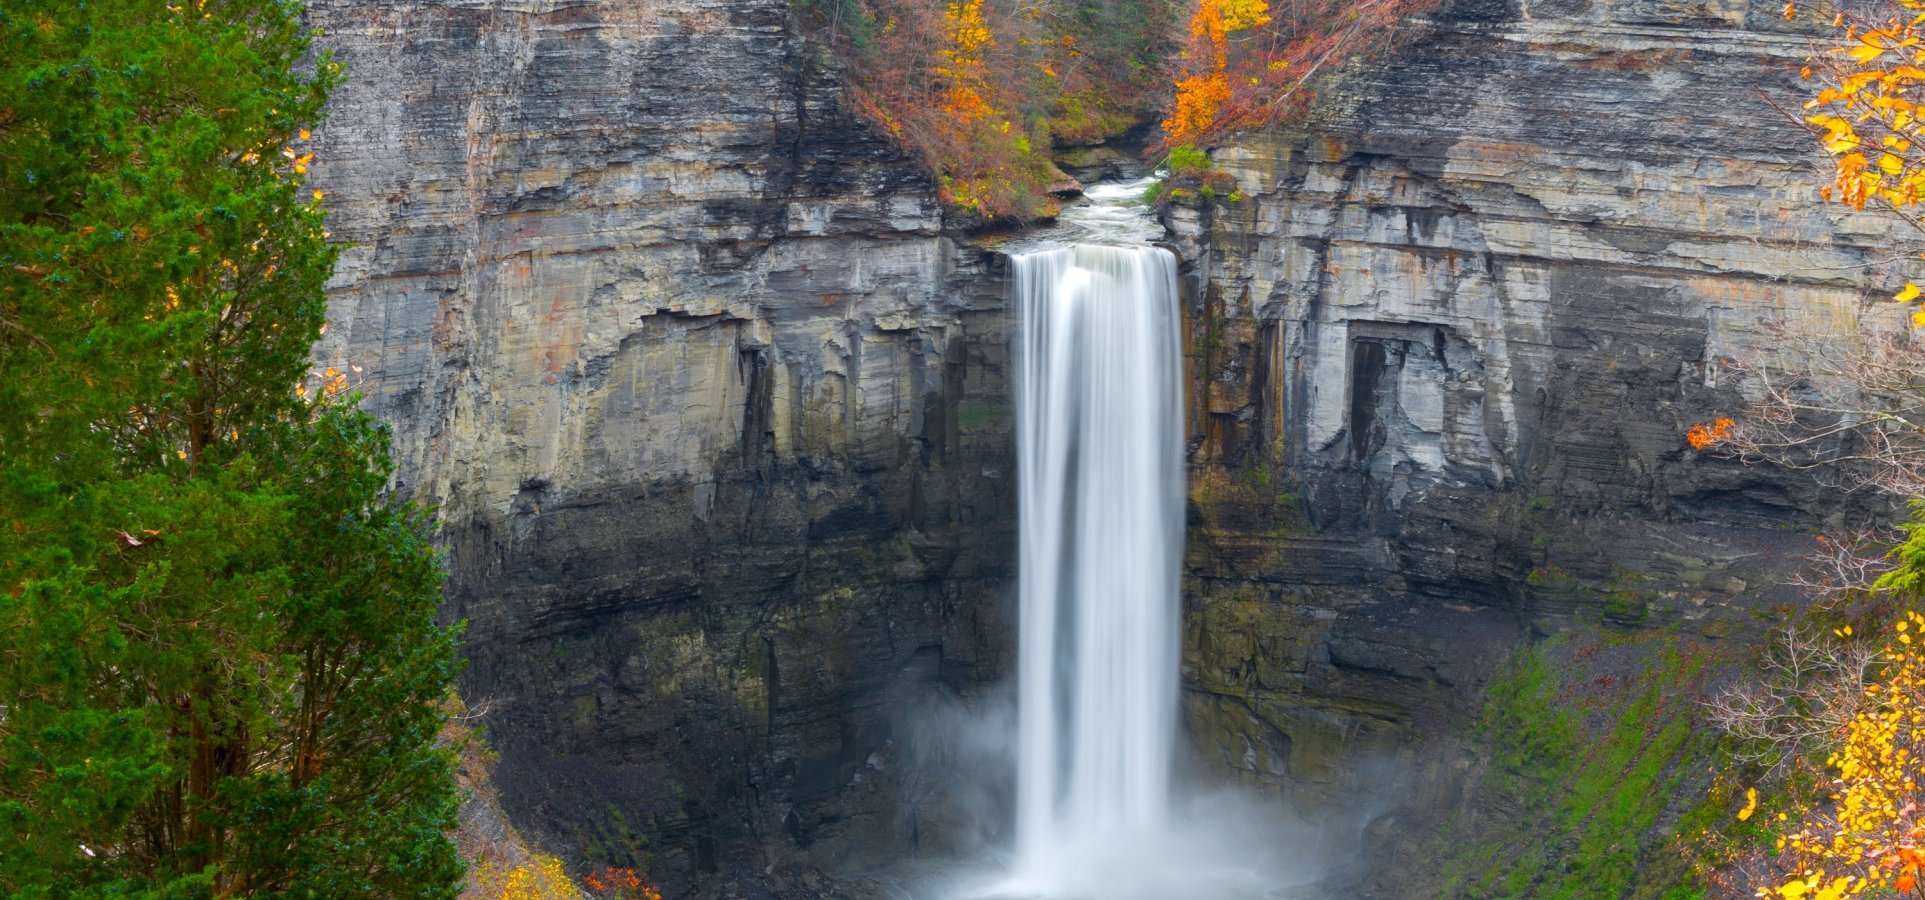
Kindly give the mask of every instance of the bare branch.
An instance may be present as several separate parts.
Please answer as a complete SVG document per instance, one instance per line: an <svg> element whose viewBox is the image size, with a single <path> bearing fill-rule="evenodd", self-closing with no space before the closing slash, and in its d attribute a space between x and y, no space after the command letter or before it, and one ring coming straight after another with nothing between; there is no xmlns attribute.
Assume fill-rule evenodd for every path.
<svg viewBox="0 0 1925 900"><path fill-rule="evenodd" d="M1732 753L1739 760L1768 767L1773 772L1817 747L1827 746L1870 701L1864 688L1880 652L1866 642L1846 642L1786 625L1755 676L1704 702L1709 721L1736 739Z"/></svg>
<svg viewBox="0 0 1925 900"><path fill-rule="evenodd" d="M1789 371L1755 360L1718 360L1750 400L1743 416L1721 435L1721 449L1748 462L1767 462L1793 469L1819 470L1829 483L1850 491L1868 490L1900 498L1925 497L1925 344L1910 331L1839 336L1813 336L1775 325L1770 331L1779 350L1773 363L1799 359L1799 368Z"/></svg>

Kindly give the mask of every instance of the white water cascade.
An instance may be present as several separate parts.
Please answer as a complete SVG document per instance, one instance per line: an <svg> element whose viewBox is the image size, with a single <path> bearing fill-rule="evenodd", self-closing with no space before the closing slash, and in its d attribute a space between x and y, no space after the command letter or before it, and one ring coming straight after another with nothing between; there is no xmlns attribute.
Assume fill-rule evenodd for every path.
<svg viewBox="0 0 1925 900"><path fill-rule="evenodd" d="M1013 256L1016 301L1020 314L1018 418L1021 595L1017 763L1016 880L1025 895L1089 896L1092 873L1126 859L1131 847L1154 846L1168 827L1178 671L1178 586L1183 536L1182 406L1175 261L1168 251L1145 245L1082 244Z"/></svg>

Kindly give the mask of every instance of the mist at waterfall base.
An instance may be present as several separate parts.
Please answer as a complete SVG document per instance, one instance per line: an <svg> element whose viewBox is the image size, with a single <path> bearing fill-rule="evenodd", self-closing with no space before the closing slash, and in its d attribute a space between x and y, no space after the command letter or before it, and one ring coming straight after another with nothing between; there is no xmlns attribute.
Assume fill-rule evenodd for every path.
<svg viewBox="0 0 1925 900"><path fill-rule="evenodd" d="M1360 835L1354 824L1333 830L1301 821L1279 800L1225 786L1196 771L1173 780L1166 819L1154 828L1100 830L1085 836L1067 835L1048 849L1042 878L1024 868L1015 851L1016 685L1012 683L963 697L938 688L921 689L899 720L904 806L919 812L898 819L897 828L917 832L915 858L864 875L878 890L854 895L921 900L1259 900L1327 896L1312 884L1328 874L1331 863L1354 857ZM1188 770L1179 747L1177 770Z"/></svg>
<svg viewBox="0 0 1925 900"><path fill-rule="evenodd" d="M1279 873L1265 871L1268 847L1232 847L1229 839L1253 835L1248 828L1229 831L1219 809L1210 819L1179 817L1171 795L1177 707L1179 603L1184 517L1182 387L1175 259L1167 250L1143 245L1080 244L1011 257L1017 315L1017 422L1020 542L1020 597L1014 854L1006 881L983 889L982 895L1057 897L1139 897L1260 895Z"/></svg>
<svg viewBox="0 0 1925 900"><path fill-rule="evenodd" d="M1065 210L1061 227L1011 246L1020 557L1017 678L991 690L961 694L924 679L897 702L902 813L898 822L913 858L863 876L885 896L933 900L1250 900L1315 895L1315 883L1357 852L1361 821L1308 825L1281 799L1223 786L1223 767L1193 757L1179 739L1179 616L1185 509L1180 319L1174 256L1152 244L1163 232L1139 202L1149 180L1092 187L1088 201Z"/></svg>
<svg viewBox="0 0 1925 900"><path fill-rule="evenodd" d="M1175 259L1165 250L1135 242L1062 246L1011 256L1016 314L1018 492L1020 531L1019 658L1017 684L972 703L940 702L924 707L907 733L912 785L947 790L950 814L976 821L976 837L994 858L904 891L919 898L1272 898L1316 876L1310 857L1324 842L1277 806L1237 792L1184 789L1173 783L1178 748L1179 594L1184 532L1182 373Z"/></svg>

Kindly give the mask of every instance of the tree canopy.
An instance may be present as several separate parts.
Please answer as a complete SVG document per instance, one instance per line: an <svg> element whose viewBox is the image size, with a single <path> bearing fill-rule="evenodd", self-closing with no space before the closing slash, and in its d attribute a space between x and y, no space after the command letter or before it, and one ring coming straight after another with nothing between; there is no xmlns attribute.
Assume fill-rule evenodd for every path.
<svg viewBox="0 0 1925 900"><path fill-rule="evenodd" d="M325 54L312 55L296 4L271 0L93 1L21 0L0 6L0 892L21 896L452 896L462 871L450 840L454 803L449 753L435 744L454 670L454 632L434 623L441 576L425 514L386 495L391 465L386 427L358 410L341 372L311 377L308 354L324 323L324 285L335 261L303 147L340 72Z"/></svg>

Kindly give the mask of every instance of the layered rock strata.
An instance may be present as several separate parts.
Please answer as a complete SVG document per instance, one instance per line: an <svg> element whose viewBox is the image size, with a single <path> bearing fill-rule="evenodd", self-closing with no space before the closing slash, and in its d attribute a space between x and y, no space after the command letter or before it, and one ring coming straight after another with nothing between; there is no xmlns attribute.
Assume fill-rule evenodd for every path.
<svg viewBox="0 0 1925 900"><path fill-rule="evenodd" d="M1745 394L1718 362L1733 357L1795 369L1801 362L1782 333L1837 334L1894 325L1891 221L1821 201L1813 141L1778 109L1801 102L1797 72L1812 38L1786 29L1778 7L1722 2L1464 0L1442 6L1400 47L1342 77L1306 127L1238 137L1213 153L1240 195L1166 213L1199 287L1190 307L1192 522L1186 625L1186 707L1198 756L1215 769L1279 791L1310 816L1339 815L1348 829L1412 818L1435 824L1455 811L1476 755L1457 744L1494 666L1530 636L1575 628L1669 628L1710 641L1760 626L1745 611L1782 598L1766 586L1813 548L1812 528L1862 512L1865 501L1824 491L1815 477L1695 453L1683 438L1690 425L1740 410Z"/></svg>
<svg viewBox="0 0 1925 900"><path fill-rule="evenodd" d="M929 836L897 826L905 807L891 791L894 706L913 691L974 685L1004 671L1001 605L1014 551L1004 308L992 257L944 238L932 186L916 165L849 112L830 62L800 41L783 0L317 3L310 22L350 74L314 144L334 237L354 243L337 271L319 361L356 372L370 408L395 423L401 490L440 507L449 559L448 615L467 622L463 691L501 758L496 779L510 818L545 843L584 861L643 866L670 888L904 855Z"/></svg>

